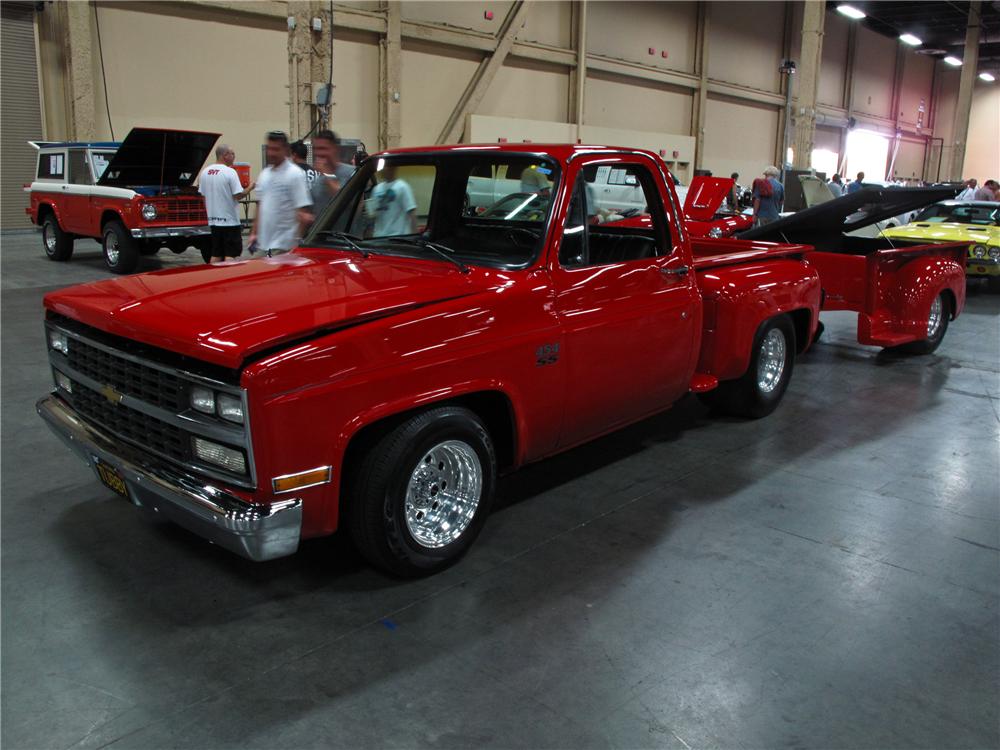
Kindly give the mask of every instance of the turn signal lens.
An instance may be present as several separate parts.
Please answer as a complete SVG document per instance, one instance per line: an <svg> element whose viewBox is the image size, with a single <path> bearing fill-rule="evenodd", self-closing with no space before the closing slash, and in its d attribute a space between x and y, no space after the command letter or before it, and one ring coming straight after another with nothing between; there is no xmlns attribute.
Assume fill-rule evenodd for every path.
<svg viewBox="0 0 1000 750"><path fill-rule="evenodd" d="M69 393L72 393L72 382L69 377L60 371L54 369L54 377L57 387Z"/></svg>
<svg viewBox="0 0 1000 750"><path fill-rule="evenodd" d="M236 473L246 474L246 460L242 451L224 446L201 438L195 437L192 442L194 454L199 460L219 466Z"/></svg>
<svg viewBox="0 0 1000 750"><path fill-rule="evenodd" d="M326 466L298 473L277 477L272 480L272 485L275 493L284 493L329 482L332 474L332 467Z"/></svg>

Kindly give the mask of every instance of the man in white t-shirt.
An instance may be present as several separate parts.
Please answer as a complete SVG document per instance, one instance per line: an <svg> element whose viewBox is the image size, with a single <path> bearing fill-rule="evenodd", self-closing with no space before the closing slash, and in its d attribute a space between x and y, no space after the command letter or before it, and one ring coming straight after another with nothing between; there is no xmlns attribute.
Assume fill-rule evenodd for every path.
<svg viewBox="0 0 1000 750"><path fill-rule="evenodd" d="M373 188L371 196L365 203L365 209L368 216L374 219L374 237L384 237L413 234L417 233L417 224L416 213L417 205L411 188L405 181L396 177L396 167L391 161L387 161L382 171L384 179Z"/></svg>
<svg viewBox="0 0 1000 750"><path fill-rule="evenodd" d="M250 241L269 255L287 252L297 246L302 230L312 222L314 216L308 211L311 201L305 174L289 157L290 152L287 134L274 130L266 135L266 158L268 165L259 176L257 187L259 202Z"/></svg>
<svg viewBox="0 0 1000 750"><path fill-rule="evenodd" d="M253 182L244 190L237 173L232 167L235 160L235 153L231 147L221 143L216 149L216 163L207 166L199 176L199 192L204 196L212 246L210 262L221 262L228 258L237 257L243 253L241 227L238 212L238 202L248 195L254 188Z"/></svg>
<svg viewBox="0 0 1000 750"><path fill-rule="evenodd" d="M974 177L965 181L965 188L956 196L956 200L965 201L969 201L973 200L976 192L978 183Z"/></svg>

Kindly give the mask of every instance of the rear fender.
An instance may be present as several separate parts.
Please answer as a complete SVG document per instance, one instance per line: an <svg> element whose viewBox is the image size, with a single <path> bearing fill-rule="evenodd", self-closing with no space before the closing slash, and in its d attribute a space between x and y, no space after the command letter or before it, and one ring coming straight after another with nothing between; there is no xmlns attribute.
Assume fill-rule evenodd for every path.
<svg viewBox="0 0 1000 750"><path fill-rule="evenodd" d="M870 278L878 278L878 283L871 286L869 303L866 307L870 312L859 315L858 326L858 339L861 344L893 346L926 338L927 322L933 300L944 291L950 298L952 319L957 318L964 308L966 290L964 260L964 248L955 251L916 257L895 269L884 265L876 269L870 269Z"/></svg>
<svg viewBox="0 0 1000 750"><path fill-rule="evenodd" d="M815 334L821 301L821 287L818 274L808 263L792 260L776 260L761 263L715 269L698 275L704 301L702 343L697 372L716 376L720 381L734 379L743 375L749 365L754 337L763 322L780 314L791 313L797 331L805 331L804 340L796 342L798 351L804 350Z"/></svg>

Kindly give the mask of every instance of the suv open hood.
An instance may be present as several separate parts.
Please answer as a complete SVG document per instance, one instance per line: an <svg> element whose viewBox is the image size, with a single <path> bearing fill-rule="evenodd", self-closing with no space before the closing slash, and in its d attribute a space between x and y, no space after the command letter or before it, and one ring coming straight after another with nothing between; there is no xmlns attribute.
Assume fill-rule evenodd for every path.
<svg viewBox="0 0 1000 750"><path fill-rule="evenodd" d="M695 176L691 182L684 200L684 214L687 219L699 221L711 221L734 184L734 180L730 178L724 178L701 176Z"/></svg>
<svg viewBox="0 0 1000 750"><path fill-rule="evenodd" d="M130 131L113 156L97 183L102 186L126 188L140 186L188 187L193 183L220 135L216 133L145 128L135 128Z"/></svg>
<svg viewBox="0 0 1000 750"><path fill-rule="evenodd" d="M841 196L800 211L763 226L752 228L739 234L739 238L772 241L814 244L835 240L844 234L940 201L953 198L957 191L954 187L907 188L897 187L864 187L854 193Z"/></svg>

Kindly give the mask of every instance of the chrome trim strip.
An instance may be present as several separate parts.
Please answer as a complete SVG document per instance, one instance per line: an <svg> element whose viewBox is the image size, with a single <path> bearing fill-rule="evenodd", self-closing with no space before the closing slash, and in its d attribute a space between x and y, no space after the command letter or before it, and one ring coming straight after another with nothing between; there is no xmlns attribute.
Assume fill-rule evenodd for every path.
<svg viewBox="0 0 1000 750"><path fill-rule="evenodd" d="M333 467L329 465L325 465L306 470L292 473L275 477L271 479L272 491L275 494L285 494L299 490L319 486L331 482L333 478ZM275 483L280 480L312 473L320 470L326 470L328 474L327 479L309 484L299 486L289 490L276 490Z"/></svg>
<svg viewBox="0 0 1000 750"><path fill-rule="evenodd" d="M99 460L117 469L124 479L131 503L149 512L165 517L220 546L255 561L268 560L292 554L297 550L301 534L302 502L300 498L290 498L268 504L248 501L198 478L178 471L122 443L80 420L60 397L54 394L40 400L36 405L37 412L57 436L92 468Z"/></svg>
<svg viewBox="0 0 1000 750"><path fill-rule="evenodd" d="M204 226L190 226L155 228L136 228L130 230L131 235L136 238L176 238L197 237L210 235L210 228L206 225Z"/></svg>

